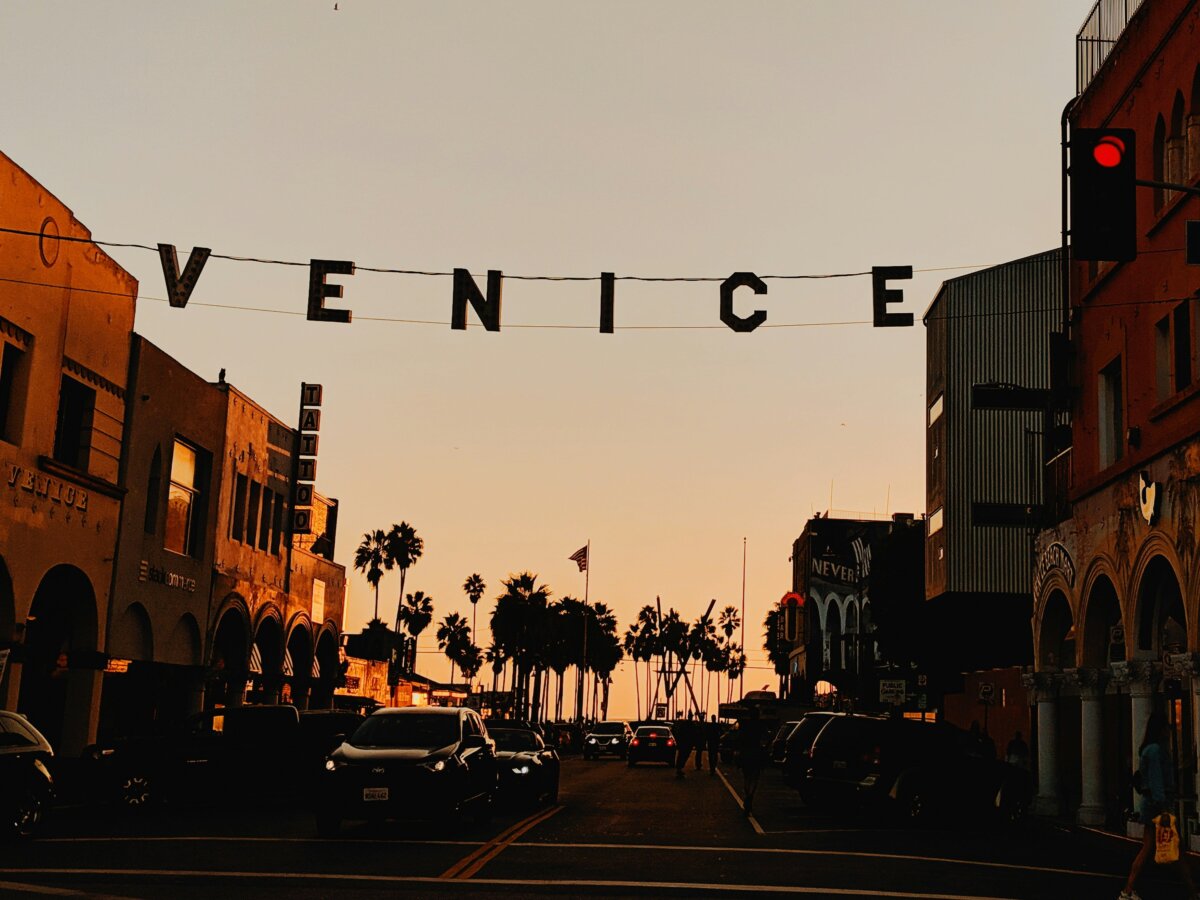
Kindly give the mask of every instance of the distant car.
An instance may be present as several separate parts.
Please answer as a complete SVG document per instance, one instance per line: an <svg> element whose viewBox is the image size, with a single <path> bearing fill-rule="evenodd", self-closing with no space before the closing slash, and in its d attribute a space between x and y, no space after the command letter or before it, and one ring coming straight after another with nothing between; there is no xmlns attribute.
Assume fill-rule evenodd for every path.
<svg viewBox="0 0 1200 900"><path fill-rule="evenodd" d="M536 732L526 729L492 727L487 731L495 742L499 776L499 799L514 804L556 803L558 798L560 775L560 760L556 750L548 746Z"/></svg>
<svg viewBox="0 0 1200 900"><path fill-rule="evenodd" d="M466 708L407 707L378 709L328 757L317 797L317 830L323 836L335 836L346 819L443 818L472 812L480 821L490 816L498 785L498 763L495 745L476 711Z"/></svg>
<svg viewBox="0 0 1200 900"><path fill-rule="evenodd" d="M10 836L24 838L32 836L41 824L54 799L54 784L49 766L54 754L49 742L23 715L8 711L0 711L0 814L4 828Z"/></svg>
<svg viewBox="0 0 1200 900"><path fill-rule="evenodd" d="M583 756L585 760L593 759L602 755L609 754L622 758L626 758L629 744L634 734L629 724L623 721L605 721L596 723L585 736L583 746Z"/></svg>
<svg viewBox="0 0 1200 900"><path fill-rule="evenodd" d="M295 789L295 779L320 768L320 750L309 751L318 755L306 758L298 710L289 704L217 708L193 715L183 722L160 733L122 738L87 747L84 756L90 767L90 779L101 794L129 807L142 807L165 801L213 802L283 795Z"/></svg>
<svg viewBox="0 0 1200 900"><path fill-rule="evenodd" d="M799 724L799 720L793 720L781 723L775 734L770 747L770 758L773 763L782 763L784 758L786 742Z"/></svg>
<svg viewBox="0 0 1200 900"><path fill-rule="evenodd" d="M634 733L628 747L627 764L631 767L640 762L658 761L673 766L675 762L676 750L676 742L670 729L665 726L641 726Z"/></svg>
<svg viewBox="0 0 1200 900"><path fill-rule="evenodd" d="M983 754L967 732L945 723L926 723L851 715L834 717L821 729L810 751L811 760L802 795L819 805L859 805L892 812L915 823L951 819L969 825L992 823L1018 824L1025 818L1032 796L1032 779L1026 771Z"/></svg>

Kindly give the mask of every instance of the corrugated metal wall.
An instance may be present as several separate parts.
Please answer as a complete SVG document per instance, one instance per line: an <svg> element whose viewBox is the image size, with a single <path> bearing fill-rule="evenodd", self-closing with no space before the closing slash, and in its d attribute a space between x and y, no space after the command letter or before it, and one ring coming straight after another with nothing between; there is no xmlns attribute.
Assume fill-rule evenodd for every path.
<svg viewBox="0 0 1200 900"><path fill-rule="evenodd" d="M1049 389L1049 335L1062 326L1060 253L1058 249L945 282L925 318L927 329L927 378L929 403L943 392L942 418L927 430L928 513L943 506L943 531L927 540L927 595L932 596L945 592L1031 593L1032 587L1032 535L1029 526L972 526L972 503L1041 504L1042 413L971 409L971 389L975 384L1004 383L1029 388Z"/></svg>

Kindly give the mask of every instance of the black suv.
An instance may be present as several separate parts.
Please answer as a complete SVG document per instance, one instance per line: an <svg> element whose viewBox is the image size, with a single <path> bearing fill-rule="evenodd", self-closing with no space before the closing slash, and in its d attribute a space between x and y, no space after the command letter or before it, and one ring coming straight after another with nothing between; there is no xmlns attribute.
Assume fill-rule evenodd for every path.
<svg viewBox="0 0 1200 900"><path fill-rule="evenodd" d="M49 768L54 754L49 742L20 714L8 711L0 711L0 816L4 828L11 836L30 837L41 823L44 815L54 799L54 782Z"/></svg>
<svg viewBox="0 0 1200 900"><path fill-rule="evenodd" d="M584 738L582 754L586 761L608 753L623 759L627 758L629 744L633 736L632 728L626 721L606 721L596 723L588 732Z"/></svg>
<svg viewBox="0 0 1200 900"><path fill-rule="evenodd" d="M318 793L317 830L321 836L335 836L345 819L440 818L471 812L480 820L489 818L498 786L498 760L495 746L477 712L464 708L409 707L380 709L367 718L357 730L328 757Z"/></svg>
<svg viewBox="0 0 1200 900"><path fill-rule="evenodd" d="M299 711L293 705L224 707L202 712L160 733L123 738L94 745L84 752L92 767L92 783L99 793L132 808L164 801L215 801L231 798L283 796L293 793L298 779L313 783L327 754L340 736L363 720L354 713L306 715L303 728Z"/></svg>
<svg viewBox="0 0 1200 900"><path fill-rule="evenodd" d="M914 822L965 815L967 825L995 820L1015 824L1024 819L1033 793L1029 773L983 753L967 732L946 723L927 723L853 715L835 715L821 727L809 752L809 766L800 786L802 798L815 804L841 807L864 806L888 809Z"/></svg>

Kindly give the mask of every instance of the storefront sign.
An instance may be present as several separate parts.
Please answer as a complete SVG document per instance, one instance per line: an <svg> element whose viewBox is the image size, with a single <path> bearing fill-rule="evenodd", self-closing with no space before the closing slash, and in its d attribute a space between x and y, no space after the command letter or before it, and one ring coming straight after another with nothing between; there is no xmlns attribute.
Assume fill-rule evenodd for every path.
<svg viewBox="0 0 1200 900"><path fill-rule="evenodd" d="M323 580L319 579L314 579L313 584L311 618L313 623L318 626L325 621L325 592L326 586Z"/></svg>
<svg viewBox="0 0 1200 900"><path fill-rule="evenodd" d="M1075 575L1075 567L1069 551L1062 543L1056 542L1046 547L1038 558L1034 581L1035 587L1035 593L1040 594L1042 584L1052 573L1057 572L1061 573L1068 586L1073 587Z"/></svg>
<svg viewBox="0 0 1200 900"><path fill-rule="evenodd" d="M293 522L292 529L294 534L310 534L312 530L312 484L316 479L316 459L323 393L323 385L302 383L298 436L295 448L293 510ZM319 619L314 615L314 621L323 621L323 617Z"/></svg>
<svg viewBox="0 0 1200 900"><path fill-rule="evenodd" d="M89 496L87 491L73 485L13 463L6 463L8 489L15 491L20 490L62 505L71 508L86 512L88 508Z"/></svg>
<svg viewBox="0 0 1200 900"><path fill-rule="evenodd" d="M196 579L166 570L150 564L147 560L142 560L139 565L138 581L160 584L166 587L191 593L196 591L197 585Z"/></svg>
<svg viewBox="0 0 1200 900"><path fill-rule="evenodd" d="M879 681L879 699L881 703L885 703L904 704L906 697L906 682L902 679L884 679Z"/></svg>

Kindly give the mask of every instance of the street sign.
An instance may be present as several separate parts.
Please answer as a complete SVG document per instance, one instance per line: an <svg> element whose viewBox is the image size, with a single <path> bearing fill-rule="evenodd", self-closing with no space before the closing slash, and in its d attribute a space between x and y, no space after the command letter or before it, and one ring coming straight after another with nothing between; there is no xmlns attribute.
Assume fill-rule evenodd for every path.
<svg viewBox="0 0 1200 900"><path fill-rule="evenodd" d="M994 683L990 682L979 682L978 693L979 702L990 705L994 702Z"/></svg>
<svg viewBox="0 0 1200 900"><path fill-rule="evenodd" d="M917 687L927 687L927 675L923 674L917 674Z"/></svg>
<svg viewBox="0 0 1200 900"><path fill-rule="evenodd" d="M654 708L654 719L665 719L667 714L667 703L657 703Z"/></svg>
<svg viewBox="0 0 1200 900"><path fill-rule="evenodd" d="M879 698L881 703L885 703L904 704L906 697L906 682L902 679L884 679L879 681Z"/></svg>
<svg viewBox="0 0 1200 900"><path fill-rule="evenodd" d="M923 711L927 710L928 706L928 699L926 694L923 693L918 696L917 702L917 706L919 710Z"/></svg>

